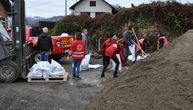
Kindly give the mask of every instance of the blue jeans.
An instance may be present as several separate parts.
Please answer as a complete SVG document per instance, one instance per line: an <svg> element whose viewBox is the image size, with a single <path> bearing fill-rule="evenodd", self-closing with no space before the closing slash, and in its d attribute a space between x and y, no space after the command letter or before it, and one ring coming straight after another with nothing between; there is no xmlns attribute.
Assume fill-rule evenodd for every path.
<svg viewBox="0 0 193 110"><path fill-rule="evenodd" d="M42 51L41 54L41 61L48 61L49 55L49 51Z"/></svg>
<svg viewBox="0 0 193 110"><path fill-rule="evenodd" d="M74 67L73 68L73 75L79 76L80 72L80 67L82 60L73 60Z"/></svg>

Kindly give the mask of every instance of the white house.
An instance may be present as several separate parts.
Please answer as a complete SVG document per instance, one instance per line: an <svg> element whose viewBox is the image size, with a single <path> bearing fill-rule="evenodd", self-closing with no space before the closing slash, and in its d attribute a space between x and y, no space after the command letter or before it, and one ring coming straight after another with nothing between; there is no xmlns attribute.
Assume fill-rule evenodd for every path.
<svg viewBox="0 0 193 110"><path fill-rule="evenodd" d="M72 14L75 15L86 14L93 18L103 13L109 13L113 14L117 11L116 10L114 7L104 0L80 0L70 7L71 11L72 9Z"/></svg>

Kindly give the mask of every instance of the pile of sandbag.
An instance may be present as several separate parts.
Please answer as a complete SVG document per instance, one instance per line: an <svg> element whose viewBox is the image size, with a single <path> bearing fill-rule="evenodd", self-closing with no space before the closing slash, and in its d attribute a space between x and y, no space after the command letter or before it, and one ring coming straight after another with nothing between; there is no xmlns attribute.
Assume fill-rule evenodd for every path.
<svg viewBox="0 0 193 110"><path fill-rule="evenodd" d="M29 72L27 77L34 78L41 78L41 77L45 78L45 79L50 77L53 78L57 78L63 76L64 76L65 72L65 69L57 62L53 60L52 59L50 64L48 61L41 61L36 64L34 64L30 70L30 72Z"/></svg>

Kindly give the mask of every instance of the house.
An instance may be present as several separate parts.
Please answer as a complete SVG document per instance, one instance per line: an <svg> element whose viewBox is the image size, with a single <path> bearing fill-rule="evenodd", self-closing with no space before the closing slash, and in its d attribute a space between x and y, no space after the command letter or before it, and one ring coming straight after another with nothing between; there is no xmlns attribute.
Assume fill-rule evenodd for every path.
<svg viewBox="0 0 193 110"><path fill-rule="evenodd" d="M109 13L113 14L116 13L116 9L114 7L104 0L80 0L70 7L71 11L72 9L72 14L75 15L86 14L91 17L93 18L97 16L98 15L105 13Z"/></svg>
<svg viewBox="0 0 193 110"><path fill-rule="evenodd" d="M8 12L12 11L11 10L11 5L9 1L10 0L0 0L0 19L4 21L6 28L8 25Z"/></svg>

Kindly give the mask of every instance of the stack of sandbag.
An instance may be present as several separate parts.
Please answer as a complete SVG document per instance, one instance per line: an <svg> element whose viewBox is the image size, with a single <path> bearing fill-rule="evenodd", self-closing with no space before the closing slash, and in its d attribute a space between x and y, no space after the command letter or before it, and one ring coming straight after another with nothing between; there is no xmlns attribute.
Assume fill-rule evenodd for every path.
<svg viewBox="0 0 193 110"><path fill-rule="evenodd" d="M41 61L36 64L34 64L30 70L30 72L29 72L27 77L34 78L40 78L42 77L46 79L47 78L52 77L50 78L55 78L59 77L64 76L65 72L65 69L57 62L53 60L52 59L50 64L48 61Z"/></svg>

